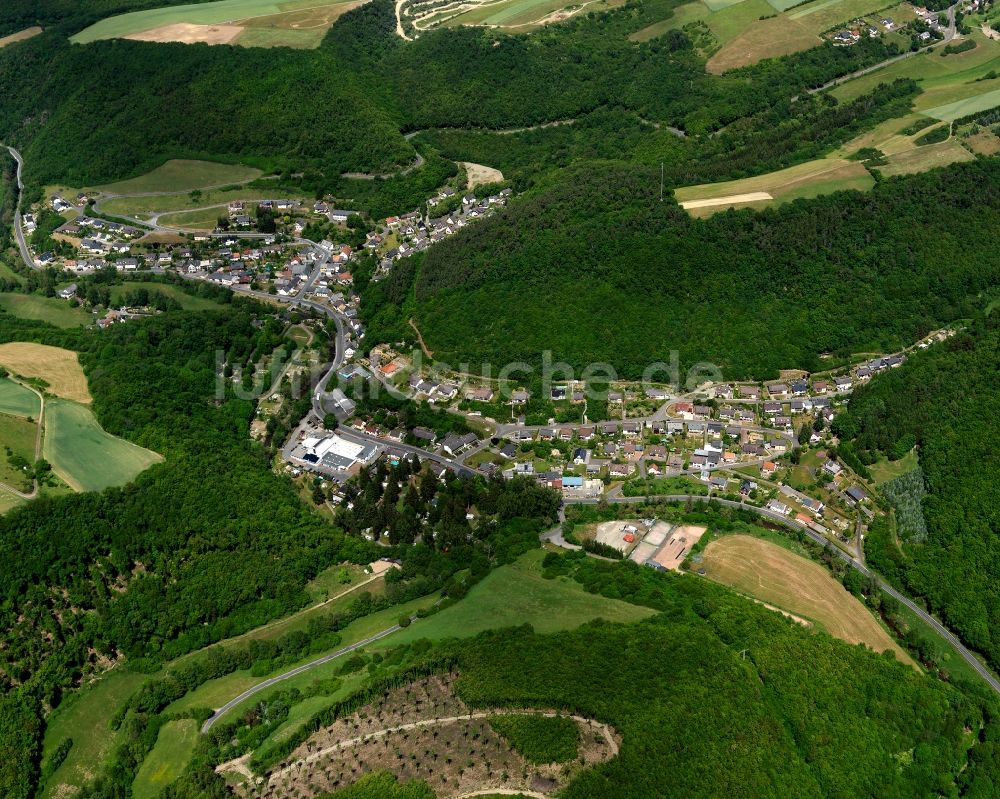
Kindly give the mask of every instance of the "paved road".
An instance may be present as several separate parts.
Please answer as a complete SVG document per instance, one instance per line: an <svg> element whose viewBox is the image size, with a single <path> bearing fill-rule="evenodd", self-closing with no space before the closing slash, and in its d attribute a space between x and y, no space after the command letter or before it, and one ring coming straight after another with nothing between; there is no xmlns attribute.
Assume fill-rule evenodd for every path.
<svg viewBox="0 0 1000 799"><path fill-rule="evenodd" d="M835 546L832 551L840 558L866 577L874 577L883 591L915 614L950 644L960 657L972 667L996 693L1000 695L1000 679L968 650L955 635L935 618L851 555ZM767 509L730 500L691 495L666 495L652 498L658 502L685 502L689 499L696 502L713 501L724 506L747 510L791 529L800 531L817 543L825 547L830 542L824 537L802 524ZM618 497L609 501L617 503L645 503L646 497ZM567 504L597 504L600 500L581 499L577 500L567 500ZM558 543L553 536L545 539ZM552 531L545 535L550 536Z"/></svg>
<svg viewBox="0 0 1000 799"><path fill-rule="evenodd" d="M394 625L374 635L328 654L315 660L262 682L245 691L218 709L203 724L201 730L203 734L208 732L221 717L234 707L246 699L276 684L308 671L331 661L341 656L377 641L401 629L399 625Z"/></svg>
<svg viewBox="0 0 1000 799"><path fill-rule="evenodd" d="M17 165L16 174L16 179L18 190L18 201L15 210L15 219L14 224L15 236L22 259L27 267L33 269L37 269L26 242L22 226L22 216L21 205L24 187L22 178L23 168L23 160L19 152L12 147L7 146L7 150L15 160Z"/></svg>

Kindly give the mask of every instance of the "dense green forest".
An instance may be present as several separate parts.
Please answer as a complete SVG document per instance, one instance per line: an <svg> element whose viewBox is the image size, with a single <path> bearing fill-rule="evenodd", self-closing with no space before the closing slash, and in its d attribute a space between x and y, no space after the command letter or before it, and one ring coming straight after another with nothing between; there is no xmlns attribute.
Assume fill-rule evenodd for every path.
<svg viewBox="0 0 1000 799"><path fill-rule="evenodd" d="M1000 370L996 367L1000 348L1000 318L994 313L978 319L957 335L909 358L904 366L876 378L852 397L849 415L835 421L838 434L853 441L861 456L870 461L879 453L898 459L916 444L924 483L913 487L922 506L925 535L912 536L900 514L873 527L865 544L870 564L920 598L970 645L985 655L994 667L1000 666L1000 518L995 499L1000 488L1000 429L995 422L1000 412Z"/></svg>
<svg viewBox="0 0 1000 799"><path fill-rule="evenodd" d="M765 115L750 126L759 133L772 127L776 119L807 116L815 104L801 91L895 53L876 39L850 49L826 46L721 76L708 75L684 34L637 45L628 41L628 33L668 14L678 0L633 3L620 12L589 15L531 35L502 36L478 29L439 30L407 43L396 37L393 4L388 0L377 0L342 16L320 48L313 51L151 43L117 40L70 46L66 35L93 18L93 10L75 12L44 34L0 51L0 82L5 86L5 102L0 111L0 138L18 144L26 156L28 181L95 184L145 171L171 157L202 157L246 161L289 174L302 172L316 191L343 191L342 171L385 171L412 161L414 153L401 133L434 126L504 128L580 116L611 105L697 133L714 131L746 117ZM798 123L792 136L771 138L789 157L802 158L814 132ZM364 205L381 208L411 197L397 185L361 192ZM821 128L850 132L853 122L827 117ZM724 150L750 133L744 122L732 129ZM129 4L124 0L101 10L110 11ZM64 4L52 4L50 13L64 12Z"/></svg>
<svg viewBox="0 0 1000 799"><path fill-rule="evenodd" d="M649 363L667 360L676 349L684 366L707 361L721 366L725 378L774 376L780 368L820 369L820 352L893 351L946 322L972 314L980 302L975 295L996 285L999 276L993 254L1000 243L995 223L1000 199L992 188L1000 178L1000 163L987 159L951 169L947 183L936 173L884 181L868 194L842 193L761 212L728 212L703 220L691 219L672 202L658 202L658 170L611 163L572 168L503 213L435 246L424 258L398 264L389 279L371 286L364 300L372 337L393 340L407 335L406 319L415 315L428 346L445 362L501 365L518 359L537 365L544 350L580 369L592 362L612 363L620 375L638 378Z"/></svg>

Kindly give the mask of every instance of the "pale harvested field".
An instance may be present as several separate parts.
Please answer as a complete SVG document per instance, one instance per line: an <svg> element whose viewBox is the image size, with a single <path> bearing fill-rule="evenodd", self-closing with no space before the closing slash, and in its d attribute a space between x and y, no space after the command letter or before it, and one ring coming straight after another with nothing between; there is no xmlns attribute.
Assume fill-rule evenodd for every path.
<svg viewBox="0 0 1000 799"><path fill-rule="evenodd" d="M704 551L703 565L709 578L732 587L756 599L820 624L829 634L853 644L863 643L878 653L889 649L901 662L913 665L913 661L892 639L860 601L850 593L821 566L768 541L744 535L733 535L711 542Z"/></svg>
<svg viewBox="0 0 1000 799"><path fill-rule="evenodd" d="M767 192L759 191L741 194L725 196L724 197L685 201L680 203L681 207L686 210L719 206L734 205L762 201L773 200L772 195Z"/></svg>
<svg viewBox="0 0 1000 799"><path fill-rule="evenodd" d="M77 353L64 349L41 344L21 342L0 344L0 364L14 373L27 378L40 378L48 384L48 391L56 396L85 404L92 402L85 374L80 366Z"/></svg>
<svg viewBox="0 0 1000 799"><path fill-rule="evenodd" d="M503 182L504 177L501 171L487 166L470 162L461 162L466 169L467 173L467 188L471 189L479 185Z"/></svg>
<svg viewBox="0 0 1000 799"><path fill-rule="evenodd" d="M683 525L673 529L669 538L654 560L662 566L670 570L678 570L681 564L690 552L691 548L699 541L706 531L705 527L689 525Z"/></svg>
<svg viewBox="0 0 1000 799"><path fill-rule="evenodd" d="M0 38L0 49L10 44L28 39L41 33L43 29L38 26L34 26L15 33Z"/></svg>
<svg viewBox="0 0 1000 799"><path fill-rule="evenodd" d="M213 25L181 23L174 23L123 37L132 40L150 42L176 42L188 44L195 43L204 43L213 45L230 43L245 30L242 26L217 24Z"/></svg>

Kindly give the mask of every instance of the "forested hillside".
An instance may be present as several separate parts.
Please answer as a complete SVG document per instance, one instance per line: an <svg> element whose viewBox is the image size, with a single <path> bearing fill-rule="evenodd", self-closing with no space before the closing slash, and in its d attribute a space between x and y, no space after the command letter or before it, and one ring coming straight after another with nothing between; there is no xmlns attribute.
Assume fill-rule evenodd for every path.
<svg viewBox="0 0 1000 799"><path fill-rule="evenodd" d="M29 181L96 184L142 172L173 156L239 159L280 171L313 173L309 186L333 188L345 171L387 171L414 158L401 133L430 126L506 128L579 116L612 104L697 133L712 131L746 117L765 112L785 118L808 113L812 105L804 97L795 109L790 100L805 89L891 55L895 50L875 40L849 49L826 46L720 77L709 75L684 34L644 44L629 43L627 33L667 14L678 0L637 3L620 12L583 17L534 35L503 36L477 29L439 30L408 44L397 38L391 0L377 0L342 16L318 51L112 41L71 46L66 35L92 17L88 11L74 11L53 30L0 51L0 79L7 99L0 111L0 138L24 149ZM808 129L775 140L794 147L811 139ZM822 129L850 130L829 119Z"/></svg>
<svg viewBox="0 0 1000 799"><path fill-rule="evenodd" d="M987 656L994 667L1000 666L1000 511L995 500L1000 488L1000 383L1000 320L994 312L944 343L911 357L903 367L878 377L852 397L849 416L836 420L839 433L853 442L867 461L881 453L897 459L916 445L927 494L922 504L927 532L925 540L899 544L893 522L882 522L873 528L865 545L871 565L922 598L970 645Z"/></svg>
<svg viewBox="0 0 1000 799"><path fill-rule="evenodd" d="M413 315L435 357L454 363L537 361L543 349L579 369L594 360L613 364L620 374L638 378L649 363L668 360L671 350L678 350L684 365L707 360L722 367L725 378L773 376L782 368L818 369L822 352L890 351L909 344L940 324L972 313L980 304L975 295L1000 280L993 254L1000 243L995 222L1000 200L993 188L1000 179L1000 163L986 160L954 168L945 182L938 173L886 181L868 194L844 193L762 212L731 212L703 220L691 219L671 201L658 202L658 171L612 163L568 170L527 200L433 248L422 261L396 267L397 275L371 289L366 298L376 338L406 335L405 320Z"/></svg>

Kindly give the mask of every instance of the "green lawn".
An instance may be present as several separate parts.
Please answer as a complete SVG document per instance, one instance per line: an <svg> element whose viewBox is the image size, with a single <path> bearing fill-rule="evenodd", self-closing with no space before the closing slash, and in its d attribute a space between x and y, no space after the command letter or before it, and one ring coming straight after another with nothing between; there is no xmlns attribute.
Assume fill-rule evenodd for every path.
<svg viewBox="0 0 1000 799"><path fill-rule="evenodd" d="M152 282L130 282L111 287L111 303L119 304L123 295L140 288L144 288L151 292L157 292L177 301L185 311L220 310L223 306L219 303L210 299L189 294L179 287L174 285Z"/></svg>
<svg viewBox="0 0 1000 799"><path fill-rule="evenodd" d="M46 322L60 328L70 328L88 325L93 322L93 315L78 307L72 307L67 300L31 295L8 293L0 293L0 308L13 315L21 318Z"/></svg>
<svg viewBox="0 0 1000 799"><path fill-rule="evenodd" d="M113 749L119 734L109 728L109 722L118 709L149 675L137 674L119 668L105 675L95 684L68 695L62 704L47 718L44 740L43 761L67 738L73 739L73 745L63 763L42 788L39 795L41 799L52 799L69 796L96 774Z"/></svg>
<svg viewBox="0 0 1000 799"><path fill-rule="evenodd" d="M40 400L37 394L29 389L11 380L4 378L0 378L0 413L33 418L37 419L40 409Z"/></svg>
<svg viewBox="0 0 1000 799"><path fill-rule="evenodd" d="M546 634L573 628L598 618L613 622L634 622L654 614L649 609L587 593L578 583L567 579L546 580L541 573L542 550L533 550L511 565L498 568L471 590L465 599L426 619L418 620L408 628L376 644L376 648L388 648L422 638L437 639L472 636L484 630L530 623L538 633Z"/></svg>
<svg viewBox="0 0 1000 799"><path fill-rule="evenodd" d="M96 491L110 486L126 484L148 467L162 459L161 455L109 434L102 429L91 410L77 403L64 400L50 399L46 404L43 455L52 465L57 474L78 491Z"/></svg>
<svg viewBox="0 0 1000 799"><path fill-rule="evenodd" d="M149 192L183 192L210 186L219 186L246 182L260 176L262 172L254 167L196 160L168 160L161 166L143 175L111 184L95 187L100 191L113 194L125 194ZM157 9L156 11L174 12L187 7L181 6L168 9ZM152 12L137 12L143 14Z"/></svg>
<svg viewBox="0 0 1000 799"><path fill-rule="evenodd" d="M169 722L161 728L155 746L140 766L133 783L132 796L136 799L155 799L164 788L178 778L192 757L199 733L198 724L194 719L182 719Z"/></svg>

